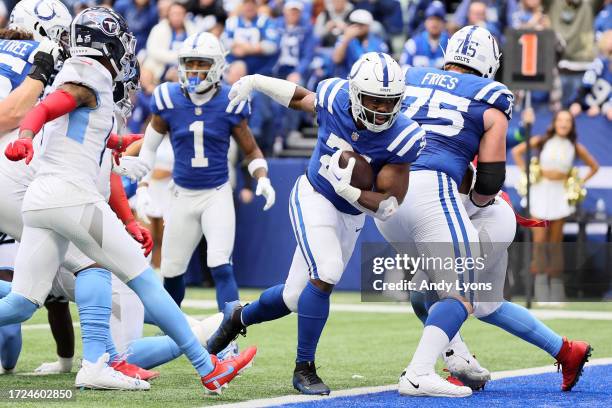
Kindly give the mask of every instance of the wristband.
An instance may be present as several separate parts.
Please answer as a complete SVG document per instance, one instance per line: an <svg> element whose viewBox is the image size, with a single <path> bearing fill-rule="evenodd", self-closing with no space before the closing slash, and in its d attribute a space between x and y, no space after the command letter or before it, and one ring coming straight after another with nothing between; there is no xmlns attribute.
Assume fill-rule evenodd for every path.
<svg viewBox="0 0 612 408"><path fill-rule="evenodd" d="M256 170L260 168L264 168L267 172L268 168L267 162L265 159L261 158L257 158L250 161L250 162L247 167L249 174L253 177Z"/></svg>
<svg viewBox="0 0 612 408"><path fill-rule="evenodd" d="M33 64L28 75L32 79L43 82L43 87L47 85L49 80L55 71L54 62L53 58L50 54L43 52L38 52L34 57Z"/></svg>

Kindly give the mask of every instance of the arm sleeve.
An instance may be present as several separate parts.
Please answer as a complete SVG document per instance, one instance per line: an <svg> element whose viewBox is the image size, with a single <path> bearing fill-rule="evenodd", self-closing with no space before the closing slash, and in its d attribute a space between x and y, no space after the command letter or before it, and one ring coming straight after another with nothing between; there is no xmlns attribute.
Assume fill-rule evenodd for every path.
<svg viewBox="0 0 612 408"><path fill-rule="evenodd" d="M77 108L77 104L75 98L69 93L63 90L57 90L50 94L39 104L28 113L24 118L21 125L20 130L29 130L36 134L40 131L44 124L73 111Z"/></svg>
<svg viewBox="0 0 612 408"><path fill-rule="evenodd" d="M111 192L109 200L109 204L111 208L122 222L125 226L130 222L134 221L134 217L131 211L126 193L124 189L121 177L117 174L111 172L110 181L110 186Z"/></svg>

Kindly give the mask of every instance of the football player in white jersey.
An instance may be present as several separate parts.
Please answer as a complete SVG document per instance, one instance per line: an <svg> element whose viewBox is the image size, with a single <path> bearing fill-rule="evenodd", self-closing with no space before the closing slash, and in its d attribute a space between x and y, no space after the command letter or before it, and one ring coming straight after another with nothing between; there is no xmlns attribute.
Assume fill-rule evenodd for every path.
<svg viewBox="0 0 612 408"><path fill-rule="evenodd" d="M220 362L199 344L182 313L162 287L143 255L138 244L131 239L96 187L101 161L113 124L113 82L123 80L134 54L135 40L122 17L108 8L92 7L81 12L71 23L70 50L72 57L65 62L54 82L55 91L50 94L26 116L20 127L20 138L8 145L5 154L13 160L25 159L28 164L33 156L32 137L48 122L44 129L46 144L37 176L27 190L22 209L24 229L15 267L16 271L12 292L0 301L0 321L2 325L23 321L30 317L48 294L57 269L65 257L68 246L71 242L97 263L116 274L138 295L150 314L164 332L174 339L197 370L206 391L217 393L253 360L257 348L249 348L233 359ZM105 325L109 318L110 309L96 308L97 319L90 319L92 337L106 336ZM106 365L103 349L83 358L91 365ZM91 274L93 286L97 277Z"/></svg>

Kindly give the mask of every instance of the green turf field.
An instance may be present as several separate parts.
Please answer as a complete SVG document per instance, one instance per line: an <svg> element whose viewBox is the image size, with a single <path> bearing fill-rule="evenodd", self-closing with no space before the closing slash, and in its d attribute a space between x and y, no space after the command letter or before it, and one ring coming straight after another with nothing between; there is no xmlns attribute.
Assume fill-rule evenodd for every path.
<svg viewBox="0 0 612 408"><path fill-rule="evenodd" d="M184 357L160 368L162 376L152 382L152 390L147 392L114 392L92 391L77 392L76 401L66 404L71 407L89 406L110 407L138 406L155 407L192 407L284 395L294 393L291 382L296 343L296 316L290 316L280 320L249 328L248 337L239 339L242 346L256 344L260 349L254 366L233 382L231 386L221 397L205 396L196 374ZM318 373L333 390L395 383L402 370L407 364L416 346L421 330L421 324L413 314L384 313L332 312L321 341L317 356ZM553 364L553 360L538 349L497 329L471 318L464 326L462 333L482 364L492 371L515 369ZM25 328L23 332L24 341L22 354L17 367L18 375L0 376L0 389L19 388L73 388L75 374L41 377L20 375L33 371L41 362L54 360L56 356L52 337L47 328ZM612 357L612 345L609 341L610 321L560 319L546 321L552 328L569 337L589 340L595 349L593 358ZM575 304L567 305L567 310L599 310L612 311L611 304ZM359 303L359 294L341 292L331 298L334 303ZM187 299L213 299L213 291L190 289ZM0 400L0 406L59 406L59 404L9 403ZM40 310L26 326L46 322L46 313ZM203 316L214 311L190 308L187 313ZM258 291L242 291L243 297L247 301L256 298ZM145 334L154 335L157 329L147 325ZM73 308L73 316L76 321L77 316ZM77 327L75 334L81 335Z"/></svg>

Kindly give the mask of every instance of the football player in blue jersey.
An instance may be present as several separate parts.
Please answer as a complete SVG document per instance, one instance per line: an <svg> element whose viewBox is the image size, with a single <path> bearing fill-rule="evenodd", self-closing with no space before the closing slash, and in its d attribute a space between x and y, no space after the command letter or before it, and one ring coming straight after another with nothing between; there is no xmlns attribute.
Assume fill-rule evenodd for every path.
<svg viewBox="0 0 612 408"><path fill-rule="evenodd" d="M231 106L238 106L246 101L253 89L266 94L283 106L316 114L318 125L318 139L305 175L298 178L290 197L289 211L297 243L292 263L286 282L268 289L261 294L259 300L243 307L237 302L226 305L222 325L208 341L208 348L214 352L222 349L249 325L280 318L294 312L298 312L298 343L293 385L300 393L326 395L331 391L317 374L315 367L316 348L329 314L331 292L340 279L350 258L367 214L386 220L403 200L408 184L409 164L415 160L424 143L424 131L406 115L400 113L400 101L405 89L401 67L389 55L381 53L366 53L353 65L348 80L333 78L321 82L314 93L288 81L256 75L244 77L233 86L229 96L232 100ZM361 190L349 184L356 159L350 158L344 169L338 163L343 151L351 151L362 155L371 165L375 178L376 190Z"/></svg>
<svg viewBox="0 0 612 408"><path fill-rule="evenodd" d="M380 231L389 242L404 242L412 240L419 252L458 259L462 257L476 259L481 255L478 232L470 221L469 215L495 204L497 195L504 182L506 153L505 143L508 121L512 114L513 95L503 84L492 80L499 66L500 54L496 41L488 30L475 26L466 26L453 35L445 51L445 71L428 68L411 68L406 71L405 113L418 123L427 134L427 145L412 167L410 185L405 202L393 217L385 222L376 221ZM552 331L521 306L503 301L503 297L492 299L469 290L438 291L439 300L429 307L423 335L411 362L400 378L399 391L403 395L464 397L472 394L470 387L454 385L435 374L435 360L451 345L460 341L458 330L471 312L481 320L502 328L543 349L557 359L563 370L563 390L568 391L575 385L591 350L587 343L567 340ZM437 270L425 271L432 282L439 282L444 279L466 283L478 282L477 271L469 267L465 273ZM467 200L462 204L458 188L469 164L478 154L476 180ZM493 242L495 250L505 251L508 246Z"/></svg>
<svg viewBox="0 0 612 408"><path fill-rule="evenodd" d="M27 112L34 106L53 74L66 56L65 48L71 16L66 7L58 0L23 0L15 5L10 15L9 28L0 30L0 100L0 138L7 132L16 128Z"/></svg>
<svg viewBox="0 0 612 408"><path fill-rule="evenodd" d="M264 211L269 209L275 202L275 193L267 176L267 164L249 129L247 121L250 111L250 104L245 101L237 105L230 105L228 99L229 87L221 83L221 77L225 64L225 52L219 40L211 33L201 33L187 38L179 53L179 67L180 83L164 83L155 89L151 105L153 116L146 130L143 146L137 159L151 170L155 160L155 152L165 134L169 134L175 158L173 172L174 190L169 210L166 217L162 245L161 273L165 280L165 287L179 305L184 297L185 287L183 277L192 254L204 234L208 242L207 263L215 283L220 311L226 303L239 300L238 291L231 262L235 231L235 214L231 187L228 181L228 149L231 135L244 153L250 175L257 180L256 195L263 195L266 200ZM137 200L141 202L147 199L146 183L137 189Z"/></svg>

